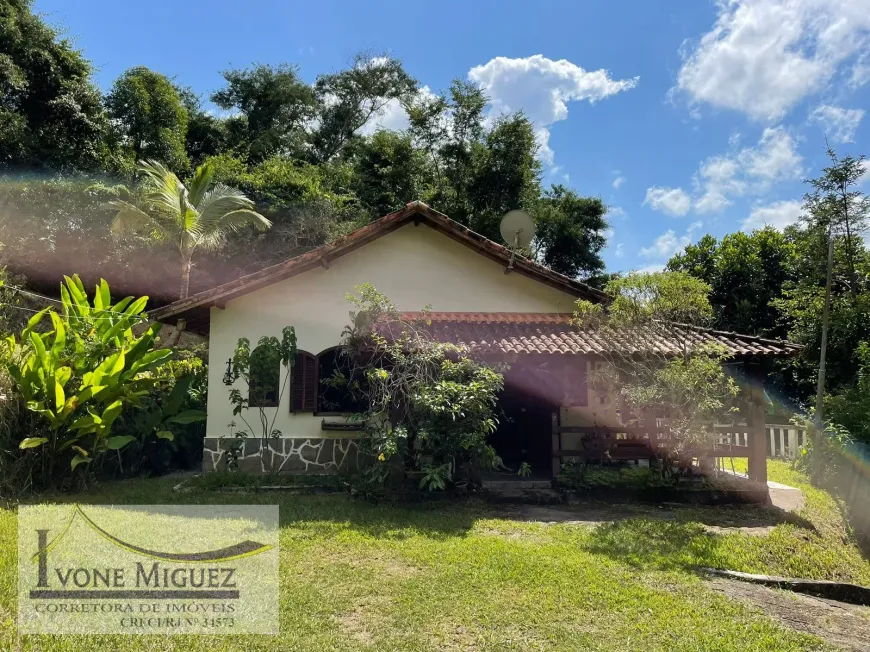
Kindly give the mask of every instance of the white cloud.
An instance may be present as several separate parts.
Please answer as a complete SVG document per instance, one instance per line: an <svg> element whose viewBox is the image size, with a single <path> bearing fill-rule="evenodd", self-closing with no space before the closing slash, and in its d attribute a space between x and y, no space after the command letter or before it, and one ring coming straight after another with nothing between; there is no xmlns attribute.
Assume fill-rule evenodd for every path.
<svg viewBox="0 0 870 652"><path fill-rule="evenodd" d="M688 194L680 188L652 187L647 189L644 205L648 204L652 209L666 213L673 216L683 216L688 212L691 206L691 199Z"/></svg>
<svg viewBox="0 0 870 652"><path fill-rule="evenodd" d="M870 42L870 0L718 0L718 16L713 28L693 44L683 44L684 61L677 78L677 88L687 94L694 103L705 102L714 106L742 111L752 118L762 120L778 119L804 97L825 87L840 69L851 65L852 84L864 79L865 56Z"/></svg>
<svg viewBox="0 0 870 652"><path fill-rule="evenodd" d="M725 155L711 157L702 163L694 179L694 184L701 196L695 200L694 209L700 213L718 213L731 204L731 198L748 194L763 194L775 183L800 178L802 174L802 158L797 149L797 143L784 127L765 128L757 145L741 149Z"/></svg>
<svg viewBox="0 0 870 652"><path fill-rule="evenodd" d="M550 131L545 127L540 127L535 132L535 138L538 148L538 157L542 163L553 166L554 162L554 153L549 144Z"/></svg>
<svg viewBox="0 0 870 652"><path fill-rule="evenodd" d="M762 228L768 225L780 230L791 224L796 223L801 213L801 201L778 201L767 205L755 207L741 225L741 230L748 231Z"/></svg>
<svg viewBox="0 0 870 652"><path fill-rule="evenodd" d="M624 176L620 175L616 177L612 183L612 187L617 190L626 182L626 178Z"/></svg>
<svg viewBox="0 0 870 652"><path fill-rule="evenodd" d="M652 187L648 189L644 204L649 204L652 208L672 215L681 216L692 210L700 214L718 214L733 202L733 198L749 195L762 195L778 182L799 179L803 175L802 157L798 151L796 141L783 126L765 128L757 145L737 149L740 140L736 138L729 139L732 149L729 153L710 157L703 161L692 179L693 191L691 196L680 188Z"/></svg>
<svg viewBox="0 0 870 652"><path fill-rule="evenodd" d="M624 255L624 243L618 243L615 245L614 252L614 256L617 258L622 258Z"/></svg>
<svg viewBox="0 0 870 652"><path fill-rule="evenodd" d="M607 216L615 218L625 218L627 215L625 209L619 206L607 206Z"/></svg>
<svg viewBox="0 0 870 652"><path fill-rule="evenodd" d="M866 112L862 109L847 109L830 105L819 105L810 115L810 121L821 124L826 132L835 142L844 143L853 142L855 133Z"/></svg>
<svg viewBox="0 0 870 652"><path fill-rule="evenodd" d="M689 237L684 236L678 237L675 231L671 229L656 238L650 247L641 248L640 253L643 257L651 259L668 259L690 243Z"/></svg>
<svg viewBox="0 0 870 652"><path fill-rule="evenodd" d="M694 233L704 225L700 222L694 222L689 227L684 236L678 236L674 230L670 229L661 235L657 237L649 247L641 248L640 255L651 260L666 261L692 243Z"/></svg>
<svg viewBox="0 0 870 652"><path fill-rule="evenodd" d="M523 111L535 125L540 157L544 163L552 164L554 154L549 146L549 126L568 117L568 103L572 101L587 101L593 103L634 87L640 78L613 80L607 70L586 71L581 67L565 59L554 61L539 54L523 58L496 57L482 65L471 68L467 77L485 90L490 100L491 111L495 114Z"/></svg>

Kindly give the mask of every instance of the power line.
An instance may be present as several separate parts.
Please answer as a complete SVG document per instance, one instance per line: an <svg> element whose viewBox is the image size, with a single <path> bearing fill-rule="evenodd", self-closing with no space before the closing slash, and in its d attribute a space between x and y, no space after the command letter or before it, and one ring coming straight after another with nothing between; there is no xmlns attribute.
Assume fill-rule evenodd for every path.
<svg viewBox="0 0 870 652"><path fill-rule="evenodd" d="M2 303L0 307L9 308L23 311L34 314L38 314L42 311L6 303ZM93 321L112 320L112 317L90 317L92 318L75 316L73 318ZM126 315L124 316L146 322L150 320L138 315ZM125 313L121 313L112 311L104 311L107 312L112 312L112 314L122 315Z"/></svg>
<svg viewBox="0 0 870 652"><path fill-rule="evenodd" d="M8 289L12 290L20 294L32 297L40 300L53 302L63 306L63 301L24 290L14 286L3 286ZM122 312L110 310L103 310L101 312L133 318L143 321L148 321L147 319L138 315L129 315ZM35 313L41 312L41 311L8 304L4 304L14 308L24 310ZM92 320L112 319L108 317L97 317ZM87 319L87 317L83 317L75 316L81 319Z"/></svg>

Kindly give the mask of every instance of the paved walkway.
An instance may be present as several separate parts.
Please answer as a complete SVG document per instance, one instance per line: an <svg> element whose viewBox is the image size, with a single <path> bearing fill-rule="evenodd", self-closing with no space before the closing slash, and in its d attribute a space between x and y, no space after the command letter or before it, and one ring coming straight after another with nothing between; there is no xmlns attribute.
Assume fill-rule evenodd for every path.
<svg viewBox="0 0 870 652"><path fill-rule="evenodd" d="M802 509L805 504L805 497L801 489L772 481L767 482L772 505L788 512L796 512ZM723 472L743 478L748 479L747 474L735 472L725 469Z"/></svg>

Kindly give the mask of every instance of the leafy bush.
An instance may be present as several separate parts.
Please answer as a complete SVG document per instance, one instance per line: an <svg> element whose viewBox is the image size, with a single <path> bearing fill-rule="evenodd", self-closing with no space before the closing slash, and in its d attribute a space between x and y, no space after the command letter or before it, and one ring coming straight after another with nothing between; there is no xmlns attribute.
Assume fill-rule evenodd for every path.
<svg viewBox="0 0 870 652"><path fill-rule="evenodd" d="M158 475L176 469L192 469L201 461L205 430L207 386L207 367L200 351L195 349L175 350L176 357L152 371L155 382L148 395L143 398L141 406L126 409L113 425L113 432L130 434L137 439L124 448L118 459L118 471L127 475Z"/></svg>
<svg viewBox="0 0 870 652"><path fill-rule="evenodd" d="M128 297L112 304L108 283L100 281L91 304L79 277L67 278L61 288L63 311L59 314L49 307L33 316L18 338L10 336L4 340L3 366L9 388L6 398L3 449L0 464L5 483L11 491L81 485L99 468L107 453L120 451L136 439L132 434L114 432L113 425L126 407L139 407L157 382L153 372L173 356L169 349L154 349L160 324L149 325L138 337L133 329L146 321L143 313L148 297ZM51 321L50 331L37 332L47 315Z"/></svg>
<svg viewBox="0 0 870 652"><path fill-rule="evenodd" d="M857 355L860 362L859 370L855 384L840 392L825 397L825 410L828 417L831 421L845 428L856 441L870 444L870 342L861 342L857 350Z"/></svg>
<svg viewBox="0 0 870 652"><path fill-rule="evenodd" d="M598 488L621 489L634 489L639 490L666 487L674 487L677 482L676 477L664 477L658 470L647 467L629 466L610 467L600 466L589 466L570 459L562 468L556 479L557 484L562 488L575 491Z"/></svg>
<svg viewBox="0 0 870 652"><path fill-rule="evenodd" d="M260 454L265 457L269 441L280 438L283 433L275 427L278 411L275 406L279 405L287 389L297 352L297 341L294 327L287 326L282 329L282 337L266 336L260 338L252 353L248 338L240 338L234 351L229 368L223 380L224 384L229 387L229 400L233 407L233 415L240 418L245 428L239 429L234 421L229 424L232 440L226 455L228 470L236 470L238 466L238 455L244 440L250 437L258 437L261 442ZM264 382L275 369L279 370L278 385L269 389ZM234 386L240 379L245 383L245 392ZM280 382L280 369L284 366L284 381ZM267 405L266 398L270 390L274 393ZM269 456L270 471L274 460L273 456Z"/></svg>
<svg viewBox="0 0 870 652"><path fill-rule="evenodd" d="M369 407L360 418L366 423L362 445L374 462L365 472L369 485L382 486L391 478L402 481L409 476L419 476L419 486L430 491L477 483L478 470L497 468L502 463L486 439L496 428L497 396L503 386L502 374L469 357L464 349L455 345L436 342L426 333L425 316L421 323L400 320L397 309L370 284L356 287L358 294L347 296L357 309L351 313L353 324L345 329L343 351L349 362L349 373L326 381L347 387Z"/></svg>

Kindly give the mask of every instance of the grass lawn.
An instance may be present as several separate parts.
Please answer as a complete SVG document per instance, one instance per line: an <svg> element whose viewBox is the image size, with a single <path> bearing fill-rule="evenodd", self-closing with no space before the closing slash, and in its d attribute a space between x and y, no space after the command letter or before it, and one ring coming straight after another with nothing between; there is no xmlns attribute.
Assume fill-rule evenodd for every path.
<svg viewBox="0 0 870 652"><path fill-rule="evenodd" d="M802 487L808 494L802 524L782 523L763 536L709 529L708 524L726 519L752 521L764 511L757 508L689 508L669 510L669 518L659 518L655 507L630 511L637 515L597 526L522 522L479 502L394 507L353 500L344 495L298 496L275 494L172 493L173 480L130 481L106 485L76 500L83 503L279 503L281 511L281 634L277 637L51 637L27 636L18 642L15 629L16 517L14 509L0 509L0 650L60 651L263 650L772 650L826 649L818 639L784 628L745 603L735 602L709 588L692 570L699 565L825 579L844 579L870 585L870 566L850 539L835 502L825 493L808 487L805 478L781 462L770 462L770 479Z"/></svg>

